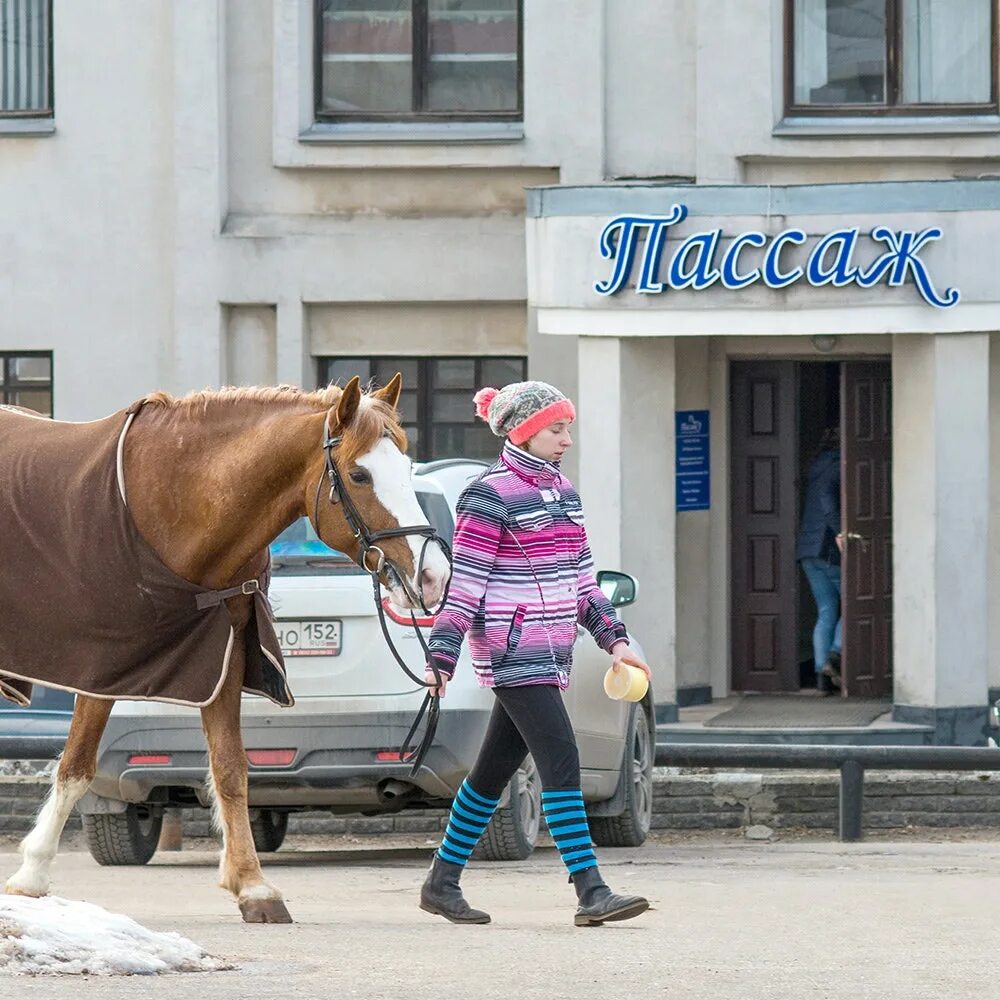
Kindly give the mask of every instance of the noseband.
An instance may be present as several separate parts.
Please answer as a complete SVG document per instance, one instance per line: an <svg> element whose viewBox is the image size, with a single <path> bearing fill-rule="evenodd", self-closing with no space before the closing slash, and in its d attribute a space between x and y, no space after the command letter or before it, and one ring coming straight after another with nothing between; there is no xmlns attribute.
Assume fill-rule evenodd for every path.
<svg viewBox="0 0 1000 1000"><path fill-rule="evenodd" d="M359 552L355 561L371 576L375 606L384 638L396 662L408 677L422 687L431 688L429 684L410 669L398 651L389 632L380 595L380 575L384 571L398 582L413 605L418 605L425 615L432 614L424 602L421 587L426 553L431 542L438 545L451 564L451 549L431 525L416 525L376 531L370 530L347 489L333 452L343 441L342 437L332 437L330 429L330 410L325 416L322 446L326 468L317 485L314 504L314 525L319 535L320 498L325 480L329 483L328 503L341 506L344 518L358 546ZM440 698L429 689L400 750L400 760L413 761L410 776L415 776L434 739L440 710ZM416 570L416 589L377 543L387 539L405 538L411 536L424 537ZM441 677L411 609L413 628L425 658L425 662L434 674L436 687L440 685ZM415 751L409 749L410 743L426 712L428 718L423 738ZM447 597L448 588L447 583L441 599L442 606ZM369 555L376 557L374 569L369 563Z"/></svg>

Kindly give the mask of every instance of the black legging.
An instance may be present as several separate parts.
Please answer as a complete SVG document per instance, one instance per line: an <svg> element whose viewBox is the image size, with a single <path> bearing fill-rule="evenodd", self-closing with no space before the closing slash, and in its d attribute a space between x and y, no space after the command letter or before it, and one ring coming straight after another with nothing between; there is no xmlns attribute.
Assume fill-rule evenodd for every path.
<svg viewBox="0 0 1000 1000"><path fill-rule="evenodd" d="M579 755L572 727L560 689L553 685L493 688L496 700L477 760L467 779L473 790L488 798L498 798L530 751L546 790L578 789L580 785Z"/></svg>

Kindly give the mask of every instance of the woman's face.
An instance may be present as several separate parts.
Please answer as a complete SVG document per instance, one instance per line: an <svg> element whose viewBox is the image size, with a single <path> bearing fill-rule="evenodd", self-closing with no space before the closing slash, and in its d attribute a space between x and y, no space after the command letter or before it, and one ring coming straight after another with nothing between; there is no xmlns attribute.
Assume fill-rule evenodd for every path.
<svg viewBox="0 0 1000 1000"><path fill-rule="evenodd" d="M522 448L530 454L545 461L554 462L560 461L573 442L570 432L570 421L562 421L553 424L539 432L525 442Z"/></svg>

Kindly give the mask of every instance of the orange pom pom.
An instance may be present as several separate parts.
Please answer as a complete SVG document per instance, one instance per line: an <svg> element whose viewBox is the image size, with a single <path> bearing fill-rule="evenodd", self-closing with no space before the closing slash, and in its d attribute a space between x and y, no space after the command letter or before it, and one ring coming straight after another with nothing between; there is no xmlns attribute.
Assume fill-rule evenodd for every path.
<svg viewBox="0 0 1000 1000"><path fill-rule="evenodd" d="M499 389L488 387L480 390L474 395L474 401L477 415L485 421L488 421L488 415L489 407L493 400L497 396Z"/></svg>

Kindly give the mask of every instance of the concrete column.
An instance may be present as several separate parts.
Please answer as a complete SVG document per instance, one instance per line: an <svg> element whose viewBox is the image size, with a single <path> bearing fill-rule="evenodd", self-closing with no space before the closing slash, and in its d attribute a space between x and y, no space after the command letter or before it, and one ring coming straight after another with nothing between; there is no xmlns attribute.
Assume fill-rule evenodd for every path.
<svg viewBox="0 0 1000 1000"><path fill-rule="evenodd" d="M172 5L174 45L174 119L173 126L174 172L174 356L168 360L170 388L181 393L220 384L225 370L223 313L218 299L219 277L219 233L227 211L225 99L226 76L224 0L207 0L203 3L178 2Z"/></svg>
<svg viewBox="0 0 1000 1000"><path fill-rule="evenodd" d="M246 386L274 384L276 379L276 319L274 306L231 306L226 311L225 364L225 380L228 384Z"/></svg>
<svg viewBox="0 0 1000 1000"><path fill-rule="evenodd" d="M639 601L622 615L642 644L653 671L658 723L676 721L676 597L674 463L675 364L673 338L584 338L578 341L579 379L578 405L579 483L587 514L589 536L598 568L620 569L637 577L640 585Z"/></svg>
<svg viewBox="0 0 1000 1000"><path fill-rule="evenodd" d="M676 571L677 577L676 606L678 703L680 707L711 702L712 686L709 667L711 576L710 553L712 511L681 511L676 520ZM724 413L713 411L710 400L709 338L677 338L676 343L676 410L710 410L710 430L715 421L724 419ZM713 482L711 502L714 508L721 500ZM672 482L674 470L668 471Z"/></svg>
<svg viewBox="0 0 1000 1000"><path fill-rule="evenodd" d="M298 386L308 391L314 389L315 370L312 364L306 308L300 298L279 301L277 308L277 383Z"/></svg>
<svg viewBox="0 0 1000 1000"><path fill-rule="evenodd" d="M989 682L991 703L1000 698L1000 433L990 435L990 520L988 529L989 545L988 554L989 608ZM989 394L989 410L990 428L1000 427L1000 334L990 334Z"/></svg>
<svg viewBox="0 0 1000 1000"><path fill-rule="evenodd" d="M982 744L987 718L989 645L988 624L988 528L990 493L990 399L989 334L894 337L893 368L894 412L893 416L894 624L895 720L933 725L938 743Z"/></svg>

